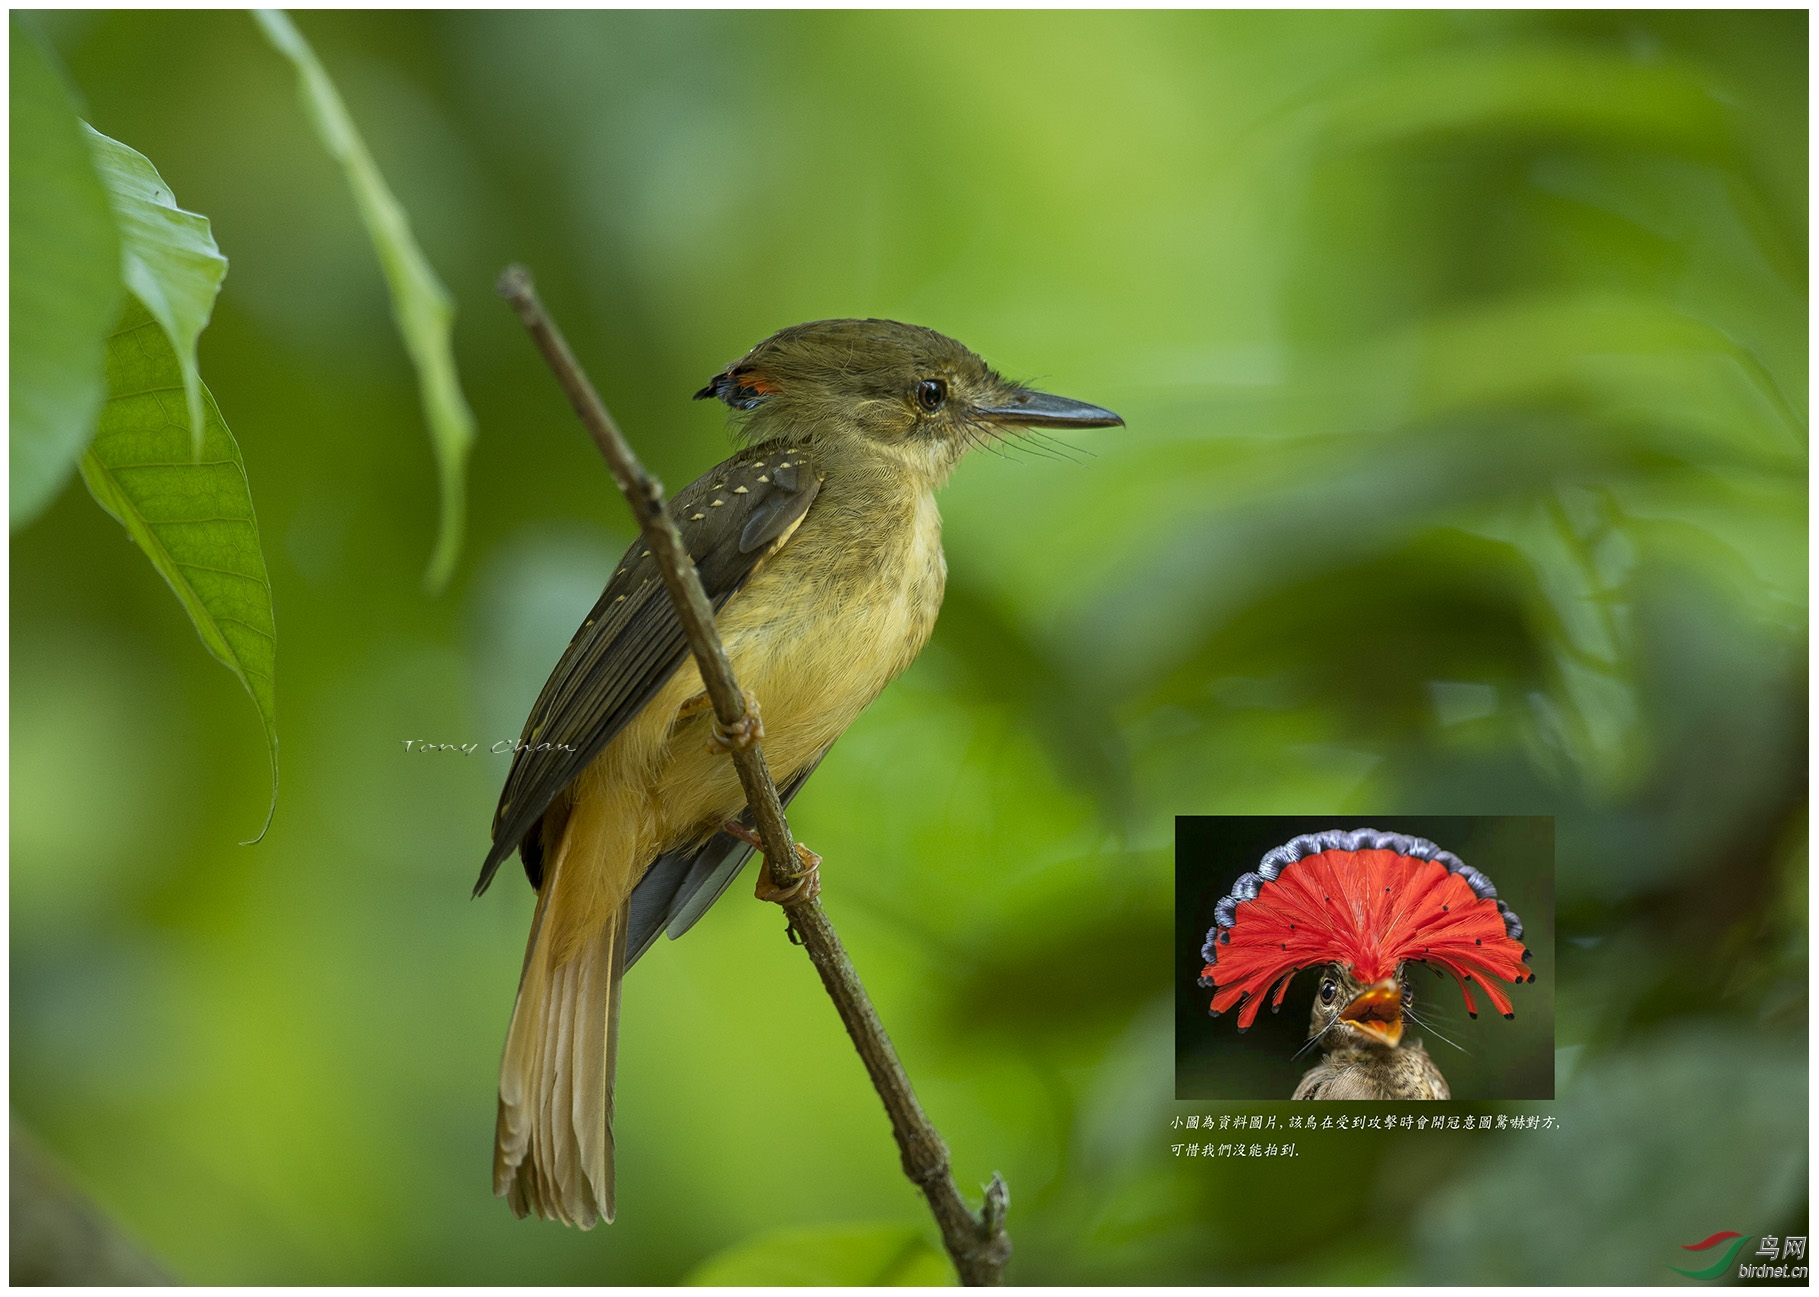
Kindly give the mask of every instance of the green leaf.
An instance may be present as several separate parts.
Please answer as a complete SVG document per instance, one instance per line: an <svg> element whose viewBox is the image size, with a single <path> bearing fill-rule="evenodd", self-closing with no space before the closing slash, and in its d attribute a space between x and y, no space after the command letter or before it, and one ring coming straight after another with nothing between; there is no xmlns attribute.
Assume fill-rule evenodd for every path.
<svg viewBox="0 0 1819 1297"><path fill-rule="evenodd" d="M10 74L11 78L10 401L10 522L15 529L32 520L60 493L92 431L104 394L104 337L120 310L119 256L113 218L83 138L84 132L66 90L35 40L15 22L11 29Z"/></svg>
<svg viewBox="0 0 1819 1297"><path fill-rule="evenodd" d="M191 441L191 459L201 458L205 438L203 389L197 362L197 340L208 322L228 264L217 248L207 219L178 207L171 191L150 161L133 149L90 128L86 129L96 168L107 191L119 232L122 279L164 329L179 363Z"/></svg>
<svg viewBox="0 0 1819 1297"><path fill-rule="evenodd" d="M325 148L343 167L363 222L377 252L391 293L395 321L418 374L420 395L438 464L441 488L441 517L438 538L425 579L431 591L441 591L450 579L461 548L465 511L465 463L475 435L474 419L460 388L451 343L455 304L416 243L406 213L387 186L330 78L302 34L281 10L256 10L254 14L271 43L297 67L304 106Z"/></svg>
<svg viewBox="0 0 1819 1297"><path fill-rule="evenodd" d="M684 1281L693 1286L956 1286L956 1275L947 1257L926 1241L919 1227L907 1225L843 1225L770 1231L715 1254L696 1267Z"/></svg>
<svg viewBox="0 0 1819 1297"><path fill-rule="evenodd" d="M124 526L174 591L210 652L238 677L258 708L271 762L272 800L260 838L269 826L277 797L277 741L274 686L275 632L271 591L241 453L206 386L201 389L205 418L203 452L199 459L190 453L183 366L162 327L143 304L131 298L107 346L108 397L92 445L81 461L82 476L96 500Z"/></svg>

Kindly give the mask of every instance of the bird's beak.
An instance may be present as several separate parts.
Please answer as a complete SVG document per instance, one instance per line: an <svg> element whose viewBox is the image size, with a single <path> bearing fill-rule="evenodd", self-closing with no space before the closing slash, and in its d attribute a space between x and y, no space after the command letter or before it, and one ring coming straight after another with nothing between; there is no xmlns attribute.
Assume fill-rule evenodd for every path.
<svg viewBox="0 0 1819 1297"><path fill-rule="evenodd" d="M1026 389L1019 389L1011 399L1000 405L980 409L978 413L1001 423L1034 427L1079 428L1123 426L1123 418L1110 411L1084 402Z"/></svg>
<svg viewBox="0 0 1819 1297"><path fill-rule="evenodd" d="M1400 984L1395 978L1388 978L1360 992L1341 1013L1340 1018L1376 1037L1383 1043L1392 1048L1398 1045L1402 1035L1402 996Z"/></svg>

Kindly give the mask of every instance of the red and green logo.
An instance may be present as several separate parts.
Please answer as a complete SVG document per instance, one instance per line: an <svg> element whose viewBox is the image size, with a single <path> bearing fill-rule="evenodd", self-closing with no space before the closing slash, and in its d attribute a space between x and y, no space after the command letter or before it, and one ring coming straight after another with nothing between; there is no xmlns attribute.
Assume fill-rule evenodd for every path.
<svg viewBox="0 0 1819 1297"><path fill-rule="evenodd" d="M1730 1240L1730 1245L1719 1260L1708 1266L1697 1270L1670 1265L1670 1269L1694 1279L1705 1280L1716 1279L1728 1273L1738 1254L1748 1241L1748 1237L1735 1231L1720 1231L1699 1242L1682 1246L1684 1251L1705 1252Z"/></svg>

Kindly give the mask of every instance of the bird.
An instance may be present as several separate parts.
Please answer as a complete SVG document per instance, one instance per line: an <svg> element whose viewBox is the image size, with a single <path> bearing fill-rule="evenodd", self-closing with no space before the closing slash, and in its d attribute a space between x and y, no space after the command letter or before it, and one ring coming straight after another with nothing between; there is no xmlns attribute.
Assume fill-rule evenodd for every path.
<svg viewBox="0 0 1819 1297"><path fill-rule="evenodd" d="M1215 908L1215 926L1207 932L1199 985L1216 989L1208 1007L1215 1018L1237 1005L1239 1031L1247 1030L1267 997L1273 1012L1279 1009L1295 972L1308 966L1323 967L1305 1049L1320 1043L1325 1057L1298 1082L1293 1099L1449 1099L1449 1088L1421 1041L1405 1036L1404 1017L1413 1015L1408 975L1409 966L1422 962L1458 981L1469 1015L1478 1016L1470 984L1475 982L1505 1018L1514 1018L1514 1006L1500 984L1534 982L1520 919L1497 894L1491 879L1427 839L1364 828L1302 835L1264 855L1256 871L1242 874Z"/></svg>
<svg viewBox="0 0 1819 1297"><path fill-rule="evenodd" d="M492 844L474 891L479 896L515 850L537 898L500 1071L493 1188L515 1212L586 1228L615 1216L613 1102L622 976L662 932L678 938L726 891L753 850L752 816L727 749L758 737L786 806L855 718L923 649L935 625L947 574L935 493L967 451L1038 430L1122 426L1118 414L1005 379L965 346L931 329L886 319L828 319L781 329L716 374L694 397L726 403L742 449L676 493L669 507L713 608L730 665L748 699L748 734L721 731L648 545L634 541L555 667L527 719L492 822ZM784 904L805 894L775 887L766 866L759 875L758 897ZM811 888L818 859L801 847Z"/></svg>
<svg viewBox="0 0 1819 1297"><path fill-rule="evenodd" d="M1324 1041L1324 1059L1302 1077L1291 1097L1296 1100L1444 1100L1451 1097L1446 1081L1420 1041L1405 1037L1403 1017L1412 1007L1412 992L1401 975L1369 984L1361 982L1342 964L1327 965L1314 1000L1309 1032L1309 1042Z"/></svg>

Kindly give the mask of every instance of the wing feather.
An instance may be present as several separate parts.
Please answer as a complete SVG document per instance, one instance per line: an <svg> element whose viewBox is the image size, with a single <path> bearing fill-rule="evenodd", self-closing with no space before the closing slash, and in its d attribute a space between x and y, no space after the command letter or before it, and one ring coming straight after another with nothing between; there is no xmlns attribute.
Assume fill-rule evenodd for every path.
<svg viewBox="0 0 1819 1297"><path fill-rule="evenodd" d="M495 814L492 847L481 870L474 894L483 893L504 859L523 844L525 864L533 886L541 886L541 848L535 832L546 810L673 675L688 654L685 636L654 561L641 536L626 554L557 665L528 718ZM778 441L749 448L696 480L673 498L671 510L712 606L717 610L741 588L758 564L787 540L813 503L823 478L810 455Z"/></svg>
<svg viewBox="0 0 1819 1297"><path fill-rule="evenodd" d="M672 850L658 857L636 885L628 902L629 922L626 963L629 968L666 929L672 940L681 936L711 907L731 884L755 848L729 833L717 832L705 842ZM779 789L780 802L787 807L826 754L826 748ZM748 806L738 818L749 828L755 825L755 817Z"/></svg>

